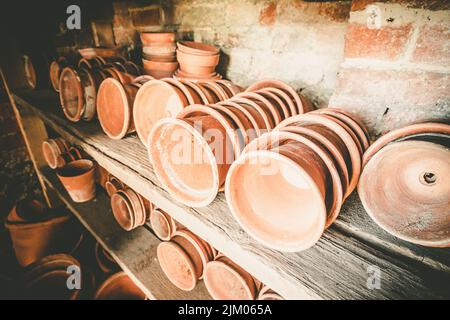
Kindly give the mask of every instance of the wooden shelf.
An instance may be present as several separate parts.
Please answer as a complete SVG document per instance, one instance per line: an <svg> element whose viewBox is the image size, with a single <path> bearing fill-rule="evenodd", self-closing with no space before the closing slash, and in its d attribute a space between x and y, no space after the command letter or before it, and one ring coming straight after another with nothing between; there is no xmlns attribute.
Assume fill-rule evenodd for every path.
<svg viewBox="0 0 450 320"><path fill-rule="evenodd" d="M347 200L336 223L326 231L321 239L313 248L297 253L282 253L266 248L255 241L244 232L230 214L223 194L220 194L212 204L204 208L190 208L176 202L160 187L149 162L146 149L134 134L119 141L109 139L102 131L97 121L72 123L65 119L59 105L58 96L52 91L23 91L15 93L14 98L20 110L32 110L50 127L67 140L80 146L102 166L138 192L169 213L183 224L287 299L309 298L318 299L442 298L450 298L450 250L417 246L392 237L373 223L363 208L356 193ZM374 266L380 268L381 284L380 289L368 289L367 284L370 271ZM149 243L126 247L126 256L130 258L153 245ZM138 274L137 278L143 281L151 281ZM91 233L100 232L94 227L90 227ZM145 265L145 260L141 260L141 264Z"/></svg>

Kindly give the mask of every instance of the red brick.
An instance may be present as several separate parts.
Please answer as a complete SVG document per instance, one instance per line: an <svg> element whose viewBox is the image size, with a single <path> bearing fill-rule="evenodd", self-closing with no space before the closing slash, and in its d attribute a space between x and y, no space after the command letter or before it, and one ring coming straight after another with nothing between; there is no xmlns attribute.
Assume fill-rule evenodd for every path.
<svg viewBox="0 0 450 320"><path fill-rule="evenodd" d="M363 97L371 101L381 101L393 105L417 106L441 104L444 103L450 104L450 74L442 73L418 71L378 70L361 69L355 68L345 68L339 72L338 79L335 90L335 95L342 95L359 97Z"/></svg>
<svg viewBox="0 0 450 320"><path fill-rule="evenodd" d="M450 25L440 24L442 25L426 25L421 27L417 41L415 50L413 51L412 60L414 62L418 62L448 66L450 65Z"/></svg>
<svg viewBox="0 0 450 320"><path fill-rule="evenodd" d="M404 52L412 27L410 24L399 27L385 27L378 29L370 29L365 26L356 24L350 24L346 35L345 50L345 56L348 58L369 58L383 60L393 60L399 57Z"/></svg>
<svg viewBox="0 0 450 320"><path fill-rule="evenodd" d="M263 25L270 26L274 24L276 19L276 15L277 5L275 2L272 2L266 6L261 10L259 20L260 24Z"/></svg>

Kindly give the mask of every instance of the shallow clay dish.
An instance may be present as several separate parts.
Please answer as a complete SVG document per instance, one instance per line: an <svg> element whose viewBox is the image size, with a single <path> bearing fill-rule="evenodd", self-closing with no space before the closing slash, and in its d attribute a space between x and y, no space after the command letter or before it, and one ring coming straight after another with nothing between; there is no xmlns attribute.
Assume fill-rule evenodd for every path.
<svg viewBox="0 0 450 320"><path fill-rule="evenodd" d="M358 187L358 192L365 209L373 220L386 231L401 239L421 245L433 247L450 247L450 185L447 180L450 175L450 150L440 145L423 141L404 141L390 144L379 151L369 160L364 169Z"/></svg>
<svg viewBox="0 0 450 320"><path fill-rule="evenodd" d="M450 126L449 124L434 122L425 122L411 125L394 130L384 135L379 138L368 148L364 154L363 159L363 166L365 166L370 159L381 149L388 144L396 140L407 136L412 135L423 133L441 133L449 135L450 133Z"/></svg>

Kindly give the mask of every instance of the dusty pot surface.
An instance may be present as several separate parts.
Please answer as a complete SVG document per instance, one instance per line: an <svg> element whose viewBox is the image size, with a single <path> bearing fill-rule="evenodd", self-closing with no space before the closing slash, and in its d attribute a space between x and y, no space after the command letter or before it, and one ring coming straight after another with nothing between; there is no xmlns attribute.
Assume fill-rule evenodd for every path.
<svg viewBox="0 0 450 320"><path fill-rule="evenodd" d="M450 174L450 152L448 148L434 143L423 141L404 141L390 144L379 151L371 158L364 168L358 187L358 192L365 209L373 220L386 231L401 239L421 245L435 247L450 247L450 185L447 180Z"/></svg>
<svg viewBox="0 0 450 320"><path fill-rule="evenodd" d="M71 198L74 202L87 202L95 197L95 164L90 160L76 160L57 170L57 175L69 194Z"/></svg>
<svg viewBox="0 0 450 320"><path fill-rule="evenodd" d="M114 274L105 280L96 291L94 299L97 300L145 300L146 296L126 274L122 271Z"/></svg>
<svg viewBox="0 0 450 320"><path fill-rule="evenodd" d="M161 242L157 248L157 256L162 270L169 280L177 287L185 291L190 291L194 289L197 283L197 279L195 267L191 259L178 243L170 241L166 242Z"/></svg>
<svg viewBox="0 0 450 320"><path fill-rule="evenodd" d="M177 115L188 103L186 96L176 87L166 82L159 80L150 80L143 85L138 91L134 100L133 115L136 130L142 143L147 146L147 142L149 134L156 122L162 118L171 117L176 117Z"/></svg>
<svg viewBox="0 0 450 320"><path fill-rule="evenodd" d="M97 104L97 112L100 124L104 132L110 137L114 139L121 139L128 133L133 132L134 128L133 113L133 107L134 99L139 88L131 85L124 85L116 79L108 78L102 82L98 91Z"/></svg>
<svg viewBox="0 0 450 320"><path fill-rule="evenodd" d="M256 286L252 276L228 258L224 256L221 256L215 260L208 263L205 271L204 280L206 287L211 295L215 300L254 300L256 295Z"/></svg>

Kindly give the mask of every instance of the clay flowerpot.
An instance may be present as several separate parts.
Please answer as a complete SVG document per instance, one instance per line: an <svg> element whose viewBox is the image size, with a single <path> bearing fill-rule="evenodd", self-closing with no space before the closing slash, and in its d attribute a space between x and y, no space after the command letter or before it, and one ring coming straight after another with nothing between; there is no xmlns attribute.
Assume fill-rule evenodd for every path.
<svg viewBox="0 0 450 320"><path fill-rule="evenodd" d="M57 254L44 257L30 265L25 270L23 279L24 285L24 298L29 299L67 300L74 300L82 297L81 294L92 289L92 284L90 285L88 281L90 277L86 276L87 272L82 273L82 281L80 290L74 289L68 289L67 282L71 274L67 272L68 268L71 266L76 266L80 267L80 263L76 259L69 255L65 254Z"/></svg>
<svg viewBox="0 0 450 320"><path fill-rule="evenodd" d="M159 79L172 76L178 67L178 63L176 62L170 62L154 61L142 59L145 73L156 78L157 79Z"/></svg>
<svg viewBox="0 0 450 320"><path fill-rule="evenodd" d="M218 65L220 56L218 55L220 54L210 55L199 55L187 53L183 52L184 51L177 50L177 61L180 63L182 70L184 65L189 66L189 65L201 67L209 67L214 68Z"/></svg>
<svg viewBox="0 0 450 320"><path fill-rule="evenodd" d="M308 112L313 109L311 105L307 99L299 94L290 86L283 82L279 80L272 79L270 80L265 80L259 81L248 87L245 91L256 91L260 89L267 88L276 88L282 90L290 96L290 97L295 103L297 110L296 114L300 114Z"/></svg>
<svg viewBox="0 0 450 320"><path fill-rule="evenodd" d="M59 138L55 139L51 139L47 140L42 143L42 151L45 159L50 168L55 169L58 167L58 157L62 154L66 153L69 151L69 147L68 143L63 140Z"/></svg>
<svg viewBox="0 0 450 320"><path fill-rule="evenodd" d="M188 105L188 100L181 90L174 86L164 81L156 80L150 80L143 85L138 91L135 98L133 108L133 118L135 123L135 127L138 135L143 144L146 145L150 131L158 120L167 117L176 117L179 112L186 106Z"/></svg>
<svg viewBox="0 0 450 320"><path fill-rule="evenodd" d="M52 87L57 92L59 92L59 83L61 72L65 67L69 66L69 63L67 59L63 57L59 57L59 58L52 62L50 65L49 75Z"/></svg>
<svg viewBox="0 0 450 320"><path fill-rule="evenodd" d="M97 106L97 112L100 124L104 132L112 139L120 139L129 133L134 132L133 109L133 105L135 97L139 88L136 86L130 84L124 85L116 79L108 78L102 82L98 91Z"/></svg>
<svg viewBox="0 0 450 320"><path fill-rule="evenodd" d="M95 164L90 160L76 160L57 170L57 175L69 194L71 198L74 202L87 202L95 197Z"/></svg>
<svg viewBox="0 0 450 320"><path fill-rule="evenodd" d="M87 80L80 74L83 74L70 67L68 67L63 69L61 73L59 86L60 90L60 100L64 113L68 119L75 122L80 120L81 118L84 106L84 93L82 83L83 80Z"/></svg>
<svg viewBox="0 0 450 320"><path fill-rule="evenodd" d="M153 231L160 240L166 241L170 240L173 234L177 230L173 230L175 225L172 222L173 219L165 212L158 208L156 208L150 212L150 224Z"/></svg>
<svg viewBox="0 0 450 320"><path fill-rule="evenodd" d="M106 250L98 243L96 243L95 248L95 256L98 266L102 272L108 274L118 270L119 268L116 262Z"/></svg>
<svg viewBox="0 0 450 320"><path fill-rule="evenodd" d="M25 266L48 254L73 250L78 242L77 236L70 231L72 221L69 215L56 215L39 202L35 201L29 202L25 201L20 203L11 211L6 220L5 225L9 231L17 260L21 266Z"/></svg>
<svg viewBox="0 0 450 320"><path fill-rule="evenodd" d="M155 43L173 43L175 42L176 34L173 32L141 32L140 35L141 42L145 45Z"/></svg>
<svg viewBox="0 0 450 320"><path fill-rule="evenodd" d="M146 296L138 286L123 272L118 272L106 279L100 286L96 291L94 299L97 300L145 300Z"/></svg>
<svg viewBox="0 0 450 320"><path fill-rule="evenodd" d="M450 247L450 213L449 209L450 189L447 179L450 173L450 150L446 147L432 142L411 140L391 143L380 150L369 160L364 168L358 187L358 192L364 207L372 219L381 227L388 232L401 239L421 245L433 247Z"/></svg>
<svg viewBox="0 0 450 320"><path fill-rule="evenodd" d="M222 76L216 72L212 73L213 74L203 76L184 72L180 69L179 69L174 73L173 77L178 80L183 80L196 82L200 81L209 80L217 80L222 79Z"/></svg>
<svg viewBox="0 0 450 320"><path fill-rule="evenodd" d="M228 258L224 256L220 256L214 261L209 262L206 267L204 278L205 286L212 297L216 300L254 300L256 296L256 290L257 290L255 282L252 276Z"/></svg>
<svg viewBox="0 0 450 320"><path fill-rule="evenodd" d="M141 196L131 189L127 187L123 189L118 191L111 196L111 206L115 219L124 230L129 231L137 227L142 225L146 222L148 213L148 209L145 205L144 200Z"/></svg>
<svg viewBox="0 0 450 320"><path fill-rule="evenodd" d="M229 125L223 117L217 111L204 107L197 109L193 106L189 106L189 111L201 112L206 110L209 114L181 119L174 119L170 118L162 119L156 124L149 136L148 145L149 157L159 181L174 198L183 203L191 206L200 207L209 204L216 196L220 186L224 183L227 171L233 159L234 150L229 141L225 127Z"/></svg>
<svg viewBox="0 0 450 320"><path fill-rule="evenodd" d="M192 260L183 248L178 243L171 241L161 242L157 248L157 257L162 270L168 279L178 288L185 291L190 291L194 289L197 283L199 275Z"/></svg>
<svg viewBox="0 0 450 320"><path fill-rule="evenodd" d="M178 42L177 45L179 50L185 53L196 55L216 55L218 54L220 49L219 48L212 45L207 44L198 42L188 41L181 41L183 42Z"/></svg>
<svg viewBox="0 0 450 320"><path fill-rule="evenodd" d="M123 189L125 188L125 184L117 178L111 175L109 175L108 179L105 184L105 188L107 192L108 196L112 197L111 196L118 191Z"/></svg>

